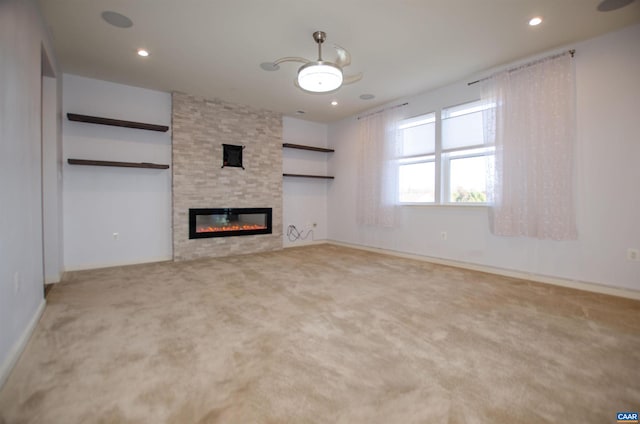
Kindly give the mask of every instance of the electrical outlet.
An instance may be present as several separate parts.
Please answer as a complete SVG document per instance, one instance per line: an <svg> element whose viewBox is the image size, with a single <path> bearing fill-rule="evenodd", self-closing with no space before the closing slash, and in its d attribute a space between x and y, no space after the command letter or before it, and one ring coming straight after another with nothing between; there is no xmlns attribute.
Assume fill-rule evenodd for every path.
<svg viewBox="0 0 640 424"><path fill-rule="evenodd" d="M118 232L114 232L113 235L113 240L119 240L119 234Z"/></svg>
<svg viewBox="0 0 640 424"><path fill-rule="evenodd" d="M640 261L640 251L637 249L632 248L628 248L627 251L627 259L631 261Z"/></svg>
<svg viewBox="0 0 640 424"><path fill-rule="evenodd" d="M446 231L442 231L440 234L440 238L442 241L446 241L448 237L448 235Z"/></svg>

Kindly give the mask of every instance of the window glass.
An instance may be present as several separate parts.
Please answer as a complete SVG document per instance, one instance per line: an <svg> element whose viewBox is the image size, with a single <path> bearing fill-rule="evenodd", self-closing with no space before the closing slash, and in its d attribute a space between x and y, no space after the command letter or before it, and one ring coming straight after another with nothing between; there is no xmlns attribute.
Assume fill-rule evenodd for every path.
<svg viewBox="0 0 640 424"><path fill-rule="evenodd" d="M402 121L399 127L401 131L400 156L404 157L428 154L433 154L435 151L435 113L420 116Z"/></svg>
<svg viewBox="0 0 640 424"><path fill-rule="evenodd" d="M483 145L482 111L443 120L442 124L443 142L443 150L455 149L463 147L479 145Z"/></svg>
<svg viewBox="0 0 640 424"><path fill-rule="evenodd" d="M402 131L401 156L412 156L424 154L431 154L435 152L435 123L431 123L409 128Z"/></svg>
<svg viewBox="0 0 640 424"><path fill-rule="evenodd" d="M484 144L483 120L483 110L487 108L479 101L477 101L449 108L442 110L442 150L447 150L456 149L471 146L476 146Z"/></svg>
<svg viewBox="0 0 640 424"><path fill-rule="evenodd" d="M430 113L403 120L398 127L400 131L400 140L398 164L399 197L400 203L426 203L435 201L435 148L436 144L435 129L436 113Z"/></svg>
<svg viewBox="0 0 640 424"><path fill-rule="evenodd" d="M487 201L486 192L486 181L485 177L486 163L486 157L482 156L471 157L455 159L451 160L450 167L450 185L451 191L449 201L454 203L467 202L475 203L479 202L483 203Z"/></svg>
<svg viewBox="0 0 640 424"><path fill-rule="evenodd" d="M404 164L399 164L399 186L400 184L399 196L400 202L407 203L435 202L435 163L433 161Z"/></svg>

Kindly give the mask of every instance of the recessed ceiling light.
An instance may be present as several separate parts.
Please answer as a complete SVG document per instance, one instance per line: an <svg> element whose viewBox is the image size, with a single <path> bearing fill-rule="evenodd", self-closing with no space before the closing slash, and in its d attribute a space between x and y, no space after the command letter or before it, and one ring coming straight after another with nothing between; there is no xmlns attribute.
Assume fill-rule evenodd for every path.
<svg viewBox="0 0 640 424"><path fill-rule="evenodd" d="M631 4L635 0L604 0L600 2L597 8L598 11L605 12L616 10Z"/></svg>
<svg viewBox="0 0 640 424"><path fill-rule="evenodd" d="M110 11L105 11L101 13L102 19L108 23L116 27L123 28L127 28L132 27L133 23L130 18L126 16L116 12Z"/></svg>
<svg viewBox="0 0 640 424"><path fill-rule="evenodd" d="M331 103L332 106L337 106L338 104L339 103L335 100L334 99Z"/></svg>
<svg viewBox="0 0 640 424"><path fill-rule="evenodd" d="M148 57L150 55L148 51L144 49L138 49L137 54L142 57Z"/></svg>
<svg viewBox="0 0 640 424"><path fill-rule="evenodd" d="M296 114L301 115L305 114L305 111L303 110L298 110L297 109Z"/></svg>
<svg viewBox="0 0 640 424"><path fill-rule="evenodd" d="M358 97L362 100L370 100L375 98L376 97L372 94L363 94Z"/></svg>
<svg viewBox="0 0 640 424"><path fill-rule="evenodd" d="M536 26L542 23L542 18L540 17L534 17L529 21L529 25L532 26Z"/></svg>

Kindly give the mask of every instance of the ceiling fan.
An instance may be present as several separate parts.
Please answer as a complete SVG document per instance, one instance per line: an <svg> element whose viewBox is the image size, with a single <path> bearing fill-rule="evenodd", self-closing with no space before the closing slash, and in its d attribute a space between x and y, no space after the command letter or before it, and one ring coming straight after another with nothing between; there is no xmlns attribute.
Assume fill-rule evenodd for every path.
<svg viewBox="0 0 640 424"><path fill-rule="evenodd" d="M265 62L260 65L262 69L269 71L275 71L279 69L281 63L288 62L298 62L304 64L299 68L296 80L294 82L295 85L305 91L313 93L323 93L335 91L344 84L350 84L359 81L364 74L360 73L346 76L343 73L343 68L351 64L351 55L347 50L337 45L333 45L338 55L334 63L322 59L322 44L326 39L326 33L322 31L317 31L313 33L313 39L318 45L318 59L313 61L300 57L284 57L272 62Z"/></svg>

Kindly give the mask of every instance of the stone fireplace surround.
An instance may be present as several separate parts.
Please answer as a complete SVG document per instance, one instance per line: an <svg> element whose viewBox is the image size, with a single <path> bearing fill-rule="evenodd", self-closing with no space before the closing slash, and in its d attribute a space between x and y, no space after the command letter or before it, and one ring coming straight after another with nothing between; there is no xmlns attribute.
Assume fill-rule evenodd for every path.
<svg viewBox="0 0 640 424"><path fill-rule="evenodd" d="M172 183L173 257L176 261L276 250L282 248L282 116L277 113L224 102L217 100L209 100L181 93L172 93L172 127L173 131L172 154L173 179ZM224 237L189 240L189 208L272 208L272 234L261 234L238 237ZM243 145L244 169L237 167L222 167L222 144Z"/></svg>

